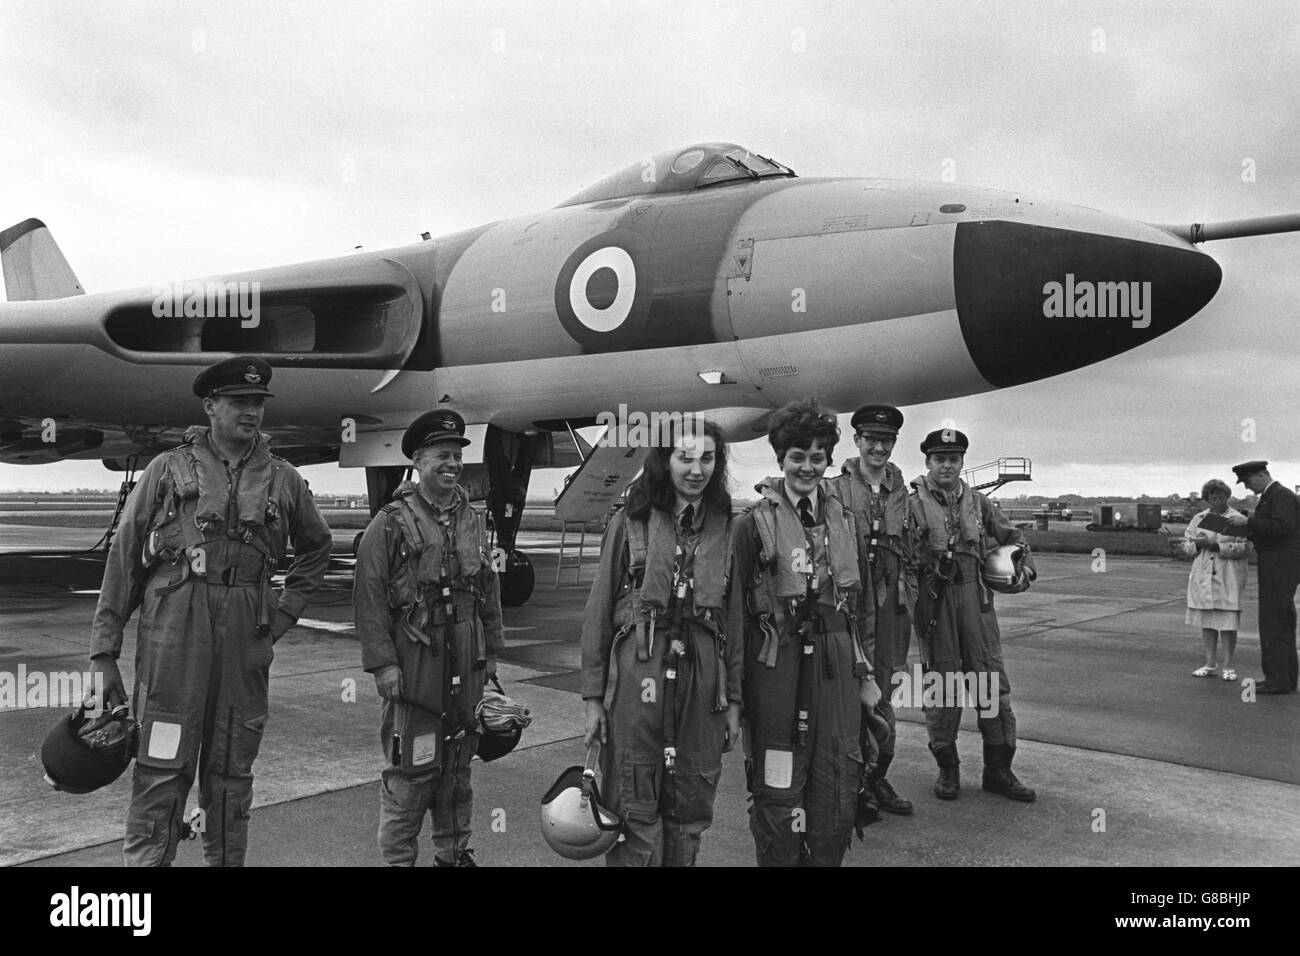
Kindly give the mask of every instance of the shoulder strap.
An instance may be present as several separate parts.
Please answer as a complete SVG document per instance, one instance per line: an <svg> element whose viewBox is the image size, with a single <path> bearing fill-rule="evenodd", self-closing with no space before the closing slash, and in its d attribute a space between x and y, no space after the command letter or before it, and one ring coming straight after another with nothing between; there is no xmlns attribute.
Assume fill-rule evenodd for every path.
<svg viewBox="0 0 1300 956"><path fill-rule="evenodd" d="M988 498L972 489L969 494L976 497L976 514L979 531L979 556L983 559L991 550L988 545L987 524L988 518L992 508L992 503Z"/></svg>
<svg viewBox="0 0 1300 956"><path fill-rule="evenodd" d="M760 538L760 563L770 563L775 560L778 554L776 539L774 505L765 506L761 501L755 508L754 515L754 522Z"/></svg>
<svg viewBox="0 0 1300 956"><path fill-rule="evenodd" d="M628 518L625 522L630 558L629 573L639 577L644 571L648 549L648 527L647 522Z"/></svg>
<svg viewBox="0 0 1300 956"><path fill-rule="evenodd" d="M271 476L269 485L268 496L269 501L279 501L287 478L287 461L276 456L272 456L271 463Z"/></svg>
<svg viewBox="0 0 1300 956"><path fill-rule="evenodd" d="M397 516L401 537L403 561L418 557L424 550L425 541L411 506L403 499L399 499L382 507L380 511Z"/></svg>
<svg viewBox="0 0 1300 956"><path fill-rule="evenodd" d="M923 533L928 535L930 531L926 503L922 496L920 487L913 484L908 494L907 510L913 529L918 536Z"/></svg>
<svg viewBox="0 0 1300 956"><path fill-rule="evenodd" d="M199 497L199 484L194 462L184 445L168 453L168 470L172 478L176 492L182 500Z"/></svg>

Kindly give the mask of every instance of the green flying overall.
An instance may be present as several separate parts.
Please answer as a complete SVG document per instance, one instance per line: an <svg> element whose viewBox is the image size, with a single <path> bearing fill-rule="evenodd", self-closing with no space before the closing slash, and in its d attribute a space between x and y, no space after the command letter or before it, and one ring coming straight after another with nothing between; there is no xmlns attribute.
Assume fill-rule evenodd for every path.
<svg viewBox="0 0 1300 956"><path fill-rule="evenodd" d="M235 866L244 864L253 780L252 766L259 750L268 713L268 680L273 644L295 622L324 579L333 540L301 475L286 461L273 455L259 432L272 369L260 359L240 356L209 367L193 383L211 427L189 429L184 444L151 460L128 500L110 550L92 630L92 668L104 672L108 700L125 696L117 663L127 619L140 608L135 664L134 707L142 728L123 853L127 866L169 866L186 828L185 801L196 774L199 778L204 856L210 866ZM295 554L281 596L271 590L271 572L284 564L289 541Z"/></svg>
<svg viewBox="0 0 1300 956"><path fill-rule="evenodd" d="M402 484L368 526L358 548L354 590L355 617L365 670L373 674L382 702L381 737L388 763L382 772L378 841L385 864L392 866L414 866L425 812L431 813L435 866L477 866L469 846L472 803L470 763L478 743L476 708L483 696L485 676L495 673L503 632L499 585L487 544L484 523L457 482L463 470L464 420L452 410L437 410L419 417L404 433L401 451L413 461L419 480Z"/></svg>
<svg viewBox="0 0 1300 956"><path fill-rule="evenodd" d="M953 428L930 432L921 446L929 471L913 481L909 505L918 536L919 593L915 622L926 685L938 688L937 700L923 700L930 749L940 769L934 792L940 799L956 799L961 791L957 739L963 705L974 690L977 721L983 740L983 789L1026 803L1035 799L1035 792L1020 782L1010 768L1016 749L1016 719L1011 707L1010 684L1002 658L1001 637L992 593L980 576L983 562L993 548L1003 545L1025 545L1023 534L981 493L968 487L960 477L969 441L963 433ZM1008 592L1027 590L1035 575L1032 560L1026 556Z"/></svg>
<svg viewBox="0 0 1300 956"><path fill-rule="evenodd" d="M865 600L869 606L868 625L874 627L875 653L873 664L882 695L874 711L863 714L862 743L868 769L860 808L869 823L881 810L903 816L913 813L913 805L896 793L886 776L895 754L896 716L890 701L894 675L905 670L911 634L911 615L917 595L916 573L913 550L914 535L909 516L908 488L901 470L890 460L904 417L899 409L886 405L863 405L852 415L851 424L860 458L846 460L842 474L826 482L831 491L851 513L857 530L859 557Z"/></svg>
<svg viewBox="0 0 1300 956"><path fill-rule="evenodd" d="M741 696L741 601L729 593L730 552L727 545L732 503L726 488L726 446L716 425L699 421L699 428L681 428L647 453L643 471L629 489L626 509L611 520L602 545L601 560L586 608L582 636L582 694L586 701L587 744L602 743L605 807L623 820L622 838L605 855L610 866L691 866L699 854L702 834L712 822L714 800L722 768L721 755L739 741Z"/></svg>
<svg viewBox="0 0 1300 956"><path fill-rule="evenodd" d="M750 825L759 866L839 866L848 847L864 767L859 734L863 707L874 708L882 695L873 674L873 649L866 633L858 567L857 545L849 517L821 481L840 433L834 419L812 401L789 404L774 414L767 434L784 475L758 485L764 499L736 521L734 581L746 590L744 677L745 746L751 795Z"/></svg>

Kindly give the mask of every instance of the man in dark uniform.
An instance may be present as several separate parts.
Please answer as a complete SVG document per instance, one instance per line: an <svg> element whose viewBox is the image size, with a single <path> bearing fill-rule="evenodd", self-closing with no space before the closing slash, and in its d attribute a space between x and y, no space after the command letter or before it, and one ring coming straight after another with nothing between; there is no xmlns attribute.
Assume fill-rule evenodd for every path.
<svg viewBox="0 0 1300 956"><path fill-rule="evenodd" d="M1233 466L1238 481L1260 497L1253 517L1232 519L1230 531L1244 534L1254 542L1258 555L1260 652L1264 680L1254 688L1258 694L1289 694L1297 691L1298 665L1296 639L1297 616L1294 599L1300 580L1300 506L1294 493L1271 477L1267 461L1256 460Z"/></svg>
<svg viewBox="0 0 1300 956"><path fill-rule="evenodd" d="M286 461L272 454L260 430L272 369L255 357L236 357L206 368L193 383L211 425L190 428L182 445L152 459L127 502L109 554L92 629L91 665L104 674L105 695L111 705L126 697L117 665L126 621L140 607L133 707L142 727L123 854L127 866L169 866L184 833L185 799L198 772L205 861L214 867L244 864L253 782L252 770L268 715L268 681L274 643L293 625L325 578L333 539L302 476ZM271 572L283 565L290 540L295 554L281 595L271 589Z"/></svg>
<svg viewBox="0 0 1300 956"><path fill-rule="evenodd" d="M852 415L851 424L860 457L845 461L840 475L827 481L828 490L843 503L853 517L857 532L860 576L870 613L865 616L875 632L875 677L881 689L881 699L872 712L863 712L861 739L866 768L865 797L869 797L881 810L902 815L912 814L914 805L896 793L886 777L895 752L896 724L891 699L893 675L905 670L911 632L911 614L916 599L916 575L908 500L908 488L902 472L890 459L904 417L899 409L886 405L863 405Z"/></svg>
<svg viewBox="0 0 1300 956"><path fill-rule="evenodd" d="M472 802L470 764L478 743L475 709L482 698L485 676L494 674L504 640L499 585L488 547L483 518L472 507L460 481L466 422L452 410L435 410L420 417L405 431L401 450L414 464L418 480L404 482L368 526L357 550L353 606L365 671L372 673L382 699L381 738L389 764L382 770L379 846L386 865L414 866L425 812L431 814L436 867L477 867L469 845Z"/></svg>

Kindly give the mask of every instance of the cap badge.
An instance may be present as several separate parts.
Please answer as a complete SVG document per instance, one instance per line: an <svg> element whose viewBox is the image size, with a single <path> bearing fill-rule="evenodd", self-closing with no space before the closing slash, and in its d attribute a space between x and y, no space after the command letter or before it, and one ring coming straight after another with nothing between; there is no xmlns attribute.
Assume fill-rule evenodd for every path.
<svg viewBox="0 0 1300 956"><path fill-rule="evenodd" d="M953 429L944 429L941 433L941 440L946 443L950 443L955 442L955 434Z"/></svg>
<svg viewBox="0 0 1300 956"><path fill-rule="evenodd" d="M246 368L242 377L251 385L255 385L260 384L262 377L255 366L250 364Z"/></svg>

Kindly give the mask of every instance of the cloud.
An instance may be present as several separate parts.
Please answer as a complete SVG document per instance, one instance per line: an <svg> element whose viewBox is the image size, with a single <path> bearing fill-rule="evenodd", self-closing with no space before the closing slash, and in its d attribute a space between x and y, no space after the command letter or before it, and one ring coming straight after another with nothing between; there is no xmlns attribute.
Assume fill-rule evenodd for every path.
<svg viewBox="0 0 1300 956"><path fill-rule="evenodd" d="M1300 113L1300 12L1286 1L1233 7L1204 0L1171 9L1165 2L1075 4L1027 2L975 7L894 2L865 5L666 2L652 5L355 3L269 6L244 0L205 9L146 2L126 6L10 2L0 39L0 108L9 134L0 162L0 227L32 215L46 219L84 285L92 291L306 260L405 243L548 207L615 170L679 143L731 138L788 163L802 174L938 179L945 159L954 160L957 183L1028 191L1158 223L1224 219L1300 209ZM948 416L971 426L975 458L1011 454L1034 458L1037 482L1112 481L1166 468L1179 478L1259 453L1284 457L1300 444L1300 386L1292 372L1300 339L1293 313L1300 291L1295 264L1300 235L1208 243L1225 276L1220 294L1198 317L1146 347L1093 367L1013 389L906 410L918 429ZM62 465L40 469L41 483L87 484ZM0 485L35 482L35 473L0 466ZM1247 418L1257 425L1254 445L1241 441Z"/></svg>

